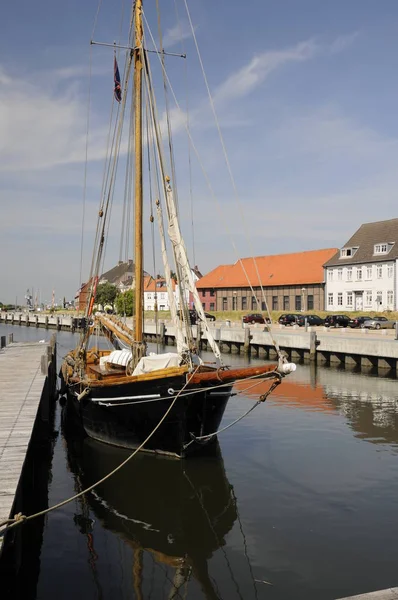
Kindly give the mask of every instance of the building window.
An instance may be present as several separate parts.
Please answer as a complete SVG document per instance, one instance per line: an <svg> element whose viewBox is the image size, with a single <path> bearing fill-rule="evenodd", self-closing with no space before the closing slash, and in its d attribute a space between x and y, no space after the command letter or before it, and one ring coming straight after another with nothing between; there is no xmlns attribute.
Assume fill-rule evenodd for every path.
<svg viewBox="0 0 398 600"><path fill-rule="evenodd" d="M389 244L385 243L380 243L382 244L376 244L374 247L374 254L387 254L389 251Z"/></svg>
<svg viewBox="0 0 398 600"><path fill-rule="evenodd" d="M210 304L210 311L214 311L215 309L215 303L213 302L211 303Z"/></svg>
<svg viewBox="0 0 398 600"><path fill-rule="evenodd" d="M148 293L147 296L147 300L151 300L152 299L152 295Z"/></svg>
<svg viewBox="0 0 398 600"><path fill-rule="evenodd" d="M266 311L267 310L267 306L265 301L262 301L261 305L261 309L262 311Z"/></svg>
<svg viewBox="0 0 398 600"><path fill-rule="evenodd" d="M296 295L295 298L295 310L297 311L301 311L302 302L301 295Z"/></svg>
<svg viewBox="0 0 398 600"><path fill-rule="evenodd" d="M356 251L357 251L358 247L353 247L351 248L344 248L340 250L340 258L347 258L355 255Z"/></svg>
<svg viewBox="0 0 398 600"><path fill-rule="evenodd" d="M237 297L235 296L233 296L232 301L232 310L237 310Z"/></svg>
<svg viewBox="0 0 398 600"><path fill-rule="evenodd" d="M342 269L338 269L337 273L338 277L337 276L339 282L340 280L341 282L342 278L343 270Z"/></svg>
<svg viewBox="0 0 398 600"><path fill-rule="evenodd" d="M357 280L362 280L362 268L357 268Z"/></svg>
<svg viewBox="0 0 398 600"><path fill-rule="evenodd" d="M387 303L389 308L391 308L394 302L394 294L393 290L388 290L387 293Z"/></svg>
<svg viewBox="0 0 398 600"><path fill-rule="evenodd" d="M206 297L206 291L208 290L204 289L202 293L203 293L203 297Z"/></svg>
<svg viewBox="0 0 398 600"><path fill-rule="evenodd" d="M210 290L210 297L214 297L215 293L214 295L214 289L212 290Z"/></svg>
<svg viewBox="0 0 398 600"><path fill-rule="evenodd" d="M366 276L367 280L371 280L372 278L372 266L368 266L367 269L367 274Z"/></svg>
<svg viewBox="0 0 398 600"><path fill-rule="evenodd" d="M257 308L257 300L256 298L252 296L251 301L251 309L254 310Z"/></svg>
<svg viewBox="0 0 398 600"><path fill-rule="evenodd" d="M383 295L382 291L377 291L376 294L376 303L380 305L382 304L382 299Z"/></svg>
<svg viewBox="0 0 398 600"><path fill-rule="evenodd" d="M383 270L382 266L377 266L377 278L381 279L383 275Z"/></svg>
<svg viewBox="0 0 398 600"><path fill-rule="evenodd" d="M348 268L347 271L347 280L350 281L352 280L352 268Z"/></svg>
<svg viewBox="0 0 398 600"><path fill-rule="evenodd" d="M285 295L284 297L283 295L283 310L290 310L290 300L289 296Z"/></svg>
<svg viewBox="0 0 398 600"><path fill-rule="evenodd" d="M365 302L366 306L371 306L372 304L372 291L368 290L365 294Z"/></svg>
<svg viewBox="0 0 398 600"><path fill-rule="evenodd" d="M160 299L163 300L165 299L165 293L160 293Z"/></svg>
<svg viewBox="0 0 398 600"><path fill-rule="evenodd" d="M202 307L205 311L206 307L205 303L202 303Z"/></svg>
<svg viewBox="0 0 398 600"><path fill-rule="evenodd" d="M227 310L228 306L228 302L227 297L223 297L222 300L222 310L225 311Z"/></svg>
<svg viewBox="0 0 398 600"><path fill-rule="evenodd" d="M247 299L246 297L242 297L242 310L246 310L247 308Z"/></svg>
<svg viewBox="0 0 398 600"><path fill-rule="evenodd" d="M331 269L329 270L328 271L328 279L329 281L333 281L333 270Z"/></svg>
<svg viewBox="0 0 398 600"><path fill-rule="evenodd" d="M338 295L337 302L338 306L342 306L343 304L343 295L342 293L338 293Z"/></svg>
<svg viewBox="0 0 398 600"><path fill-rule="evenodd" d="M393 267L392 265L388 265L388 278L392 278L393 276Z"/></svg>
<svg viewBox="0 0 398 600"><path fill-rule="evenodd" d="M348 307L352 307L353 305L353 296L352 292L348 292L347 295L347 305Z"/></svg>
<svg viewBox="0 0 398 600"><path fill-rule="evenodd" d="M278 296L273 296L272 299L272 310L276 311L277 309L278 311Z"/></svg>
<svg viewBox="0 0 398 600"><path fill-rule="evenodd" d="M333 293L328 293L328 306L333 306Z"/></svg>
<svg viewBox="0 0 398 600"><path fill-rule="evenodd" d="M307 310L313 310L314 308L314 296L312 295L308 295L307 298Z"/></svg>

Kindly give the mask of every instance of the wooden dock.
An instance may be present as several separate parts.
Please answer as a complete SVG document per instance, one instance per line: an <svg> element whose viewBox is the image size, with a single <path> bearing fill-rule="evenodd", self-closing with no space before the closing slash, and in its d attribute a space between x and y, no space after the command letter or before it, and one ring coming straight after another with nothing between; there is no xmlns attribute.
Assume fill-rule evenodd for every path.
<svg viewBox="0 0 398 600"><path fill-rule="evenodd" d="M339 599L340 600L398 600L398 588L386 588L388 589L367 593L363 594Z"/></svg>
<svg viewBox="0 0 398 600"><path fill-rule="evenodd" d="M43 399L44 392L47 396L50 389L55 387L55 339L49 343L12 343L0 351L0 523L9 518L15 508L15 501L19 482L33 431L39 420L47 419L49 398ZM0 554L4 538L0 537ZM2 337L2 347L4 342Z"/></svg>

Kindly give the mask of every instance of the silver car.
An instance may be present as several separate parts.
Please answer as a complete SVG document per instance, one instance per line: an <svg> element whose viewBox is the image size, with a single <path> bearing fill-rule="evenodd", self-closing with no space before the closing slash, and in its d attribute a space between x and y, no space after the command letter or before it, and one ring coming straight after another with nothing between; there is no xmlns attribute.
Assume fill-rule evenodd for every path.
<svg viewBox="0 0 398 600"><path fill-rule="evenodd" d="M378 317L370 318L363 322L362 327L364 328L375 329L379 330L380 329L393 329L395 326L395 320L390 320L383 316Z"/></svg>

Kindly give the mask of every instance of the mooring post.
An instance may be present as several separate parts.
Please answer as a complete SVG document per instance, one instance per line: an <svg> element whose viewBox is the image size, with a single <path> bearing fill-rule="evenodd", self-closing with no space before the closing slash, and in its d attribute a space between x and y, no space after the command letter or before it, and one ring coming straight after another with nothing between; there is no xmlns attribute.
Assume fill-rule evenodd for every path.
<svg viewBox="0 0 398 600"><path fill-rule="evenodd" d="M398 340L398 321L396 321L395 324L395 339Z"/></svg>
<svg viewBox="0 0 398 600"><path fill-rule="evenodd" d="M25 319L25 324L28 328L30 325L29 314L30 313L26 314Z"/></svg>
<svg viewBox="0 0 398 600"><path fill-rule="evenodd" d="M18 318L18 324L21 325L22 317L21 313L19 313Z"/></svg>
<svg viewBox="0 0 398 600"><path fill-rule="evenodd" d="M14 343L13 342L13 333L9 333L11 334L8 334L8 344Z"/></svg>
<svg viewBox="0 0 398 600"><path fill-rule="evenodd" d="M39 326L39 315L35 315L35 325L37 329Z"/></svg>
<svg viewBox="0 0 398 600"><path fill-rule="evenodd" d="M45 317L45 328L48 329L49 325L49 318L47 314Z"/></svg>
<svg viewBox="0 0 398 600"><path fill-rule="evenodd" d="M316 353L317 341L317 337L316 332L310 332L310 361L316 362Z"/></svg>
<svg viewBox="0 0 398 600"><path fill-rule="evenodd" d="M308 329L308 320L309 319L305 318L305 330L307 333Z"/></svg>
<svg viewBox="0 0 398 600"><path fill-rule="evenodd" d="M165 345L166 341L166 328L165 321L164 323L163 321L159 323L159 329L158 340L160 344Z"/></svg>
<svg viewBox="0 0 398 600"><path fill-rule="evenodd" d="M1 336L0 341L0 347L1 349L5 347L6 345L6 336Z"/></svg>
<svg viewBox="0 0 398 600"><path fill-rule="evenodd" d="M251 351L250 342L251 337L250 332L250 328L245 328L244 331L244 336L243 353L249 356L250 356L250 349Z"/></svg>

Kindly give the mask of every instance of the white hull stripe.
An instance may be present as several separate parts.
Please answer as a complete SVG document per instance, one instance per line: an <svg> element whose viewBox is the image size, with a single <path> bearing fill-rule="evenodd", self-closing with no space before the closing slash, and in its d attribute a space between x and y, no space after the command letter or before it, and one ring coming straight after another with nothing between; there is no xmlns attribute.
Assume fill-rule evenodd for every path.
<svg viewBox="0 0 398 600"><path fill-rule="evenodd" d="M92 398L90 399L94 402L110 402L114 401L131 400L150 399L153 399L160 398L160 394L150 394L148 395L129 396L117 397Z"/></svg>

